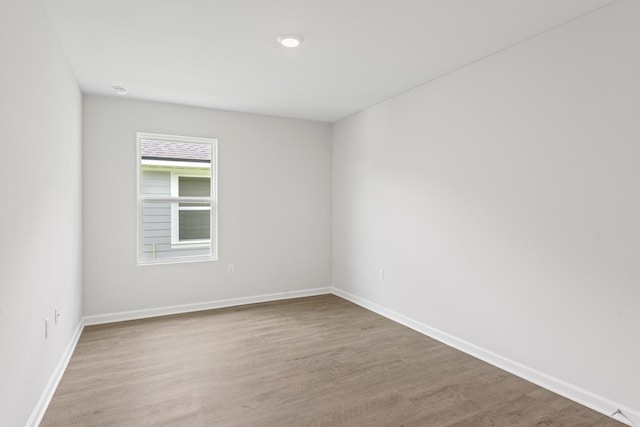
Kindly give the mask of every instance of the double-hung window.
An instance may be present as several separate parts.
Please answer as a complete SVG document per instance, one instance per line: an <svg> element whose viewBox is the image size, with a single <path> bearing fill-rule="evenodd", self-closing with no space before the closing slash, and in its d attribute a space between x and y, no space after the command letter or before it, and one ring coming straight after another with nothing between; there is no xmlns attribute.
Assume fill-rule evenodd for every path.
<svg viewBox="0 0 640 427"><path fill-rule="evenodd" d="M141 133L137 133L138 154L137 159L138 193L138 264L145 264L209 260L215 260L217 256L217 211L216 188L217 164L217 141L212 139Z"/></svg>

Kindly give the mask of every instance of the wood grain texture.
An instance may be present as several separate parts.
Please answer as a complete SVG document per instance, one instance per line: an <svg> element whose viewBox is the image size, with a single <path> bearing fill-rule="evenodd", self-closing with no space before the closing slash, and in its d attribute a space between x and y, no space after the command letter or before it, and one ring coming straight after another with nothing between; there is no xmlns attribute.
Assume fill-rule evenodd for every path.
<svg viewBox="0 0 640 427"><path fill-rule="evenodd" d="M328 295L86 327L41 425L50 426L418 426L618 426L622 424L335 296Z"/></svg>

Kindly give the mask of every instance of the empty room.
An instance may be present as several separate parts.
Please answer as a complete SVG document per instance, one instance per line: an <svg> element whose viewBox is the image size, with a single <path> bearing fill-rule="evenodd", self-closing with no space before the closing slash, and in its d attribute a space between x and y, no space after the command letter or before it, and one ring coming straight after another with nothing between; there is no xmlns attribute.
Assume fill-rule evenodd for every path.
<svg viewBox="0 0 640 427"><path fill-rule="evenodd" d="M0 135L3 157L0 220L0 426L7 426L383 426L640 426L640 0L0 0Z"/></svg>

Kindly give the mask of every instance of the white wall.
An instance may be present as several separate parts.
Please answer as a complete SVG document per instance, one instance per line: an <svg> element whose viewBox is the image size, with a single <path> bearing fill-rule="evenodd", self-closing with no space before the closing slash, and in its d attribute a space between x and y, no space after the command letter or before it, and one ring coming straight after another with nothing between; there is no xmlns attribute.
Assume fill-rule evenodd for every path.
<svg viewBox="0 0 640 427"><path fill-rule="evenodd" d="M533 369L636 410L640 410L640 30L640 1L623 0L336 123L334 127L333 168L333 282L342 290ZM378 280L378 269L385 268L385 281Z"/></svg>
<svg viewBox="0 0 640 427"><path fill-rule="evenodd" d="M2 2L0 17L0 145L2 164L0 171L0 424L7 426L25 425L78 326L81 314L81 95L39 1L35 0L7 0ZM51 327L49 339L44 339L44 319L49 316L52 321L56 305L61 309L60 324Z"/></svg>
<svg viewBox="0 0 640 427"><path fill-rule="evenodd" d="M84 292L85 314L91 316L121 312L329 287L331 283L331 128L329 124L117 98L84 96ZM136 132L218 138L219 261L164 265L136 266ZM235 274L227 274L227 264L235 265Z"/></svg>

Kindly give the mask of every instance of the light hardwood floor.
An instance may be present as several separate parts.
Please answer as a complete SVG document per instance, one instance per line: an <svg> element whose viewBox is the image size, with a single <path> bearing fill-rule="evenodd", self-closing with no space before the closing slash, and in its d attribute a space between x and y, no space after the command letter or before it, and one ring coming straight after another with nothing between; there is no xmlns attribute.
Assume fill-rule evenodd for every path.
<svg viewBox="0 0 640 427"><path fill-rule="evenodd" d="M322 296L95 326L86 327L41 425L46 426L376 426L599 426L623 426L618 422L568 400L337 297Z"/></svg>

